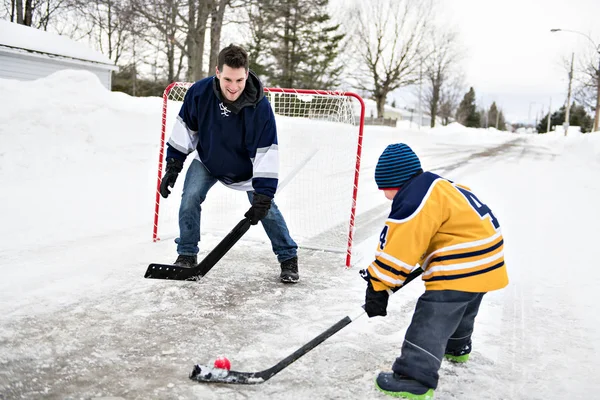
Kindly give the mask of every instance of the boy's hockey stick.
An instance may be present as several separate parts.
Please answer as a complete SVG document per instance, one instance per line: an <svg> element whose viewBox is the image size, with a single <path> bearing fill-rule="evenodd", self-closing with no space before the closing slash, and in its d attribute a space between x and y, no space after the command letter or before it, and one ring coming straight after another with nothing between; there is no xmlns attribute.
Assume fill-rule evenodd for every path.
<svg viewBox="0 0 600 400"><path fill-rule="evenodd" d="M354 317L347 316L342 319L322 333L270 368L257 372L244 372L234 371L198 365L195 365L189 377L191 379L199 382L212 383L243 384L257 384L265 382L272 377L342 329L358 318L365 314L364 305L360 313ZM403 285L398 290L420 275L424 271L418 267L407 276Z"/></svg>
<svg viewBox="0 0 600 400"><path fill-rule="evenodd" d="M216 247L195 267L190 268L167 264L150 264L144 276L144 278L178 280L198 280L208 273L212 268L250 228L251 224L249 218L244 218L234 227L230 233L226 235Z"/></svg>

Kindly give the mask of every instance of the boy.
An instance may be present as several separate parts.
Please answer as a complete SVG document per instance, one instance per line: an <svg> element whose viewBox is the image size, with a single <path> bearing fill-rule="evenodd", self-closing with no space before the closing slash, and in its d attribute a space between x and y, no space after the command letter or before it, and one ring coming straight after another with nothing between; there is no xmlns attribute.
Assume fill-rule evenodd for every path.
<svg viewBox="0 0 600 400"><path fill-rule="evenodd" d="M377 388L389 395L411 399L432 399L439 380L438 372L443 357L456 362L466 362L469 357L474 323L482 298L486 292L503 288L509 283L503 253L503 239L498 222L489 208L468 189L430 172L423 172L419 158L406 143L390 144L379 158L375 172L375 181L388 199L393 201L390 214L382 231L374 262L368 267L365 309L369 317L387 315L388 296L392 289L402 286L406 276L420 265L424 272L422 276L427 291L418 300L411 323L407 330L400 355L392 366L392 372L381 372L376 379Z"/></svg>

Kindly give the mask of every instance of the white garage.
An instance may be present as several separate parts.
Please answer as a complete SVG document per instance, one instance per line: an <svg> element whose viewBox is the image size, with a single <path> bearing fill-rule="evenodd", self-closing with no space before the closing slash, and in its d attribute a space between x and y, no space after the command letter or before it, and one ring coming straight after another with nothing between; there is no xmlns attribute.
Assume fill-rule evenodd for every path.
<svg viewBox="0 0 600 400"><path fill-rule="evenodd" d="M107 56L67 37L6 21L0 20L0 78L23 80L33 80L47 76L57 71L67 69L81 69L89 71L95 74L106 88L111 89L111 72L119 70Z"/></svg>

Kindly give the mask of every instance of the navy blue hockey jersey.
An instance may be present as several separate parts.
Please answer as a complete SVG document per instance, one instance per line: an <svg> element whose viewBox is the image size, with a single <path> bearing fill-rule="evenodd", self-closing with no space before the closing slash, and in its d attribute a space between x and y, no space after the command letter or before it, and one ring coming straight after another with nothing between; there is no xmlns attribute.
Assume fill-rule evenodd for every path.
<svg viewBox="0 0 600 400"><path fill-rule="evenodd" d="M168 143L167 156L183 160L190 153L197 149L197 159L204 164L211 174L228 187L246 191L253 190L257 193L273 197L277 188L279 163L276 123L270 104L265 96L259 79L250 71L241 102L230 104L221 100L217 78L213 76L198 81L191 86L186 94L179 114Z"/></svg>

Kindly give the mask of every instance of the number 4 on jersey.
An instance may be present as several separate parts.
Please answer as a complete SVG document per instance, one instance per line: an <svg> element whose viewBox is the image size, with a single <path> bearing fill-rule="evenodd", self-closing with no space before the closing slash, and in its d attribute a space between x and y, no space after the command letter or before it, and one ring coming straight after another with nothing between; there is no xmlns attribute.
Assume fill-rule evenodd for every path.
<svg viewBox="0 0 600 400"><path fill-rule="evenodd" d="M389 227L387 226L389 225L385 225L380 235L379 242L380 242L379 245L380 250L383 250L385 246L387 239L386 239Z"/></svg>
<svg viewBox="0 0 600 400"><path fill-rule="evenodd" d="M464 188L456 186L459 191L463 194L475 211L479 214L482 219L489 216L491 222L496 230L500 228L499 222L493 214L490 208L479 200L473 193L469 191Z"/></svg>

